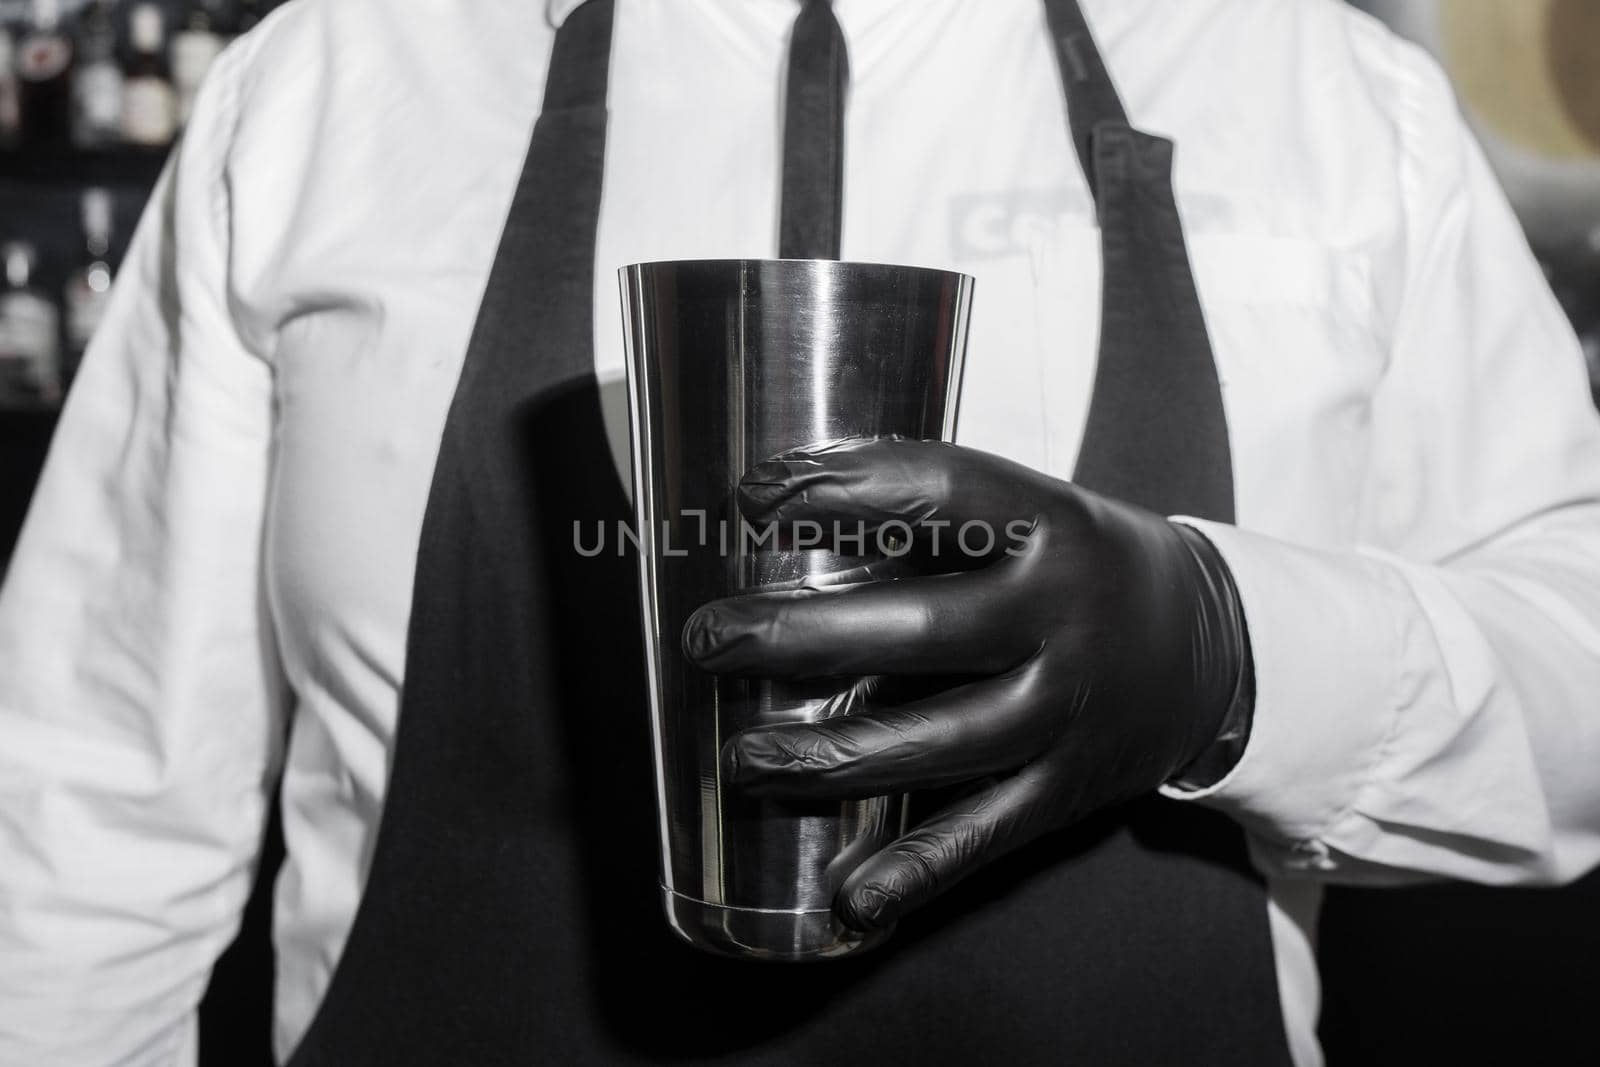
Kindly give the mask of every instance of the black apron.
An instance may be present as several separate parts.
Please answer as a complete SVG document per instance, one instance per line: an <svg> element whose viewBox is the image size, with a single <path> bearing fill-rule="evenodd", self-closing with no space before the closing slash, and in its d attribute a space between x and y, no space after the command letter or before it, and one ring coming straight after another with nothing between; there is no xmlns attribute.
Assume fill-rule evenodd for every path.
<svg viewBox="0 0 1600 1067"><path fill-rule="evenodd" d="M403 696L388 794L366 888L338 968L291 1067L638 1063L717 1060L747 1064L877 1063L1282 1064L1288 1061L1261 880L1249 869L1240 832L1216 815L1154 798L1035 843L903 922L888 947L857 959L805 966L752 964L705 956L673 940L661 915L647 703L633 558L577 557L572 524L627 521L632 514L608 450L592 365L594 243L603 169L612 0L590 0L558 30L545 96L446 424L421 535ZM1231 480L1219 395L1183 243L1149 220L1171 216L1170 143L1131 129L1075 2L1048 2L1074 132L1102 222L1106 281L1101 361L1079 475L1095 487L1163 509L1232 519ZM1198 409L1216 422L1221 444L1181 440L1165 454L1146 446L1161 426ZM1203 375L1170 354L1201 345Z"/></svg>

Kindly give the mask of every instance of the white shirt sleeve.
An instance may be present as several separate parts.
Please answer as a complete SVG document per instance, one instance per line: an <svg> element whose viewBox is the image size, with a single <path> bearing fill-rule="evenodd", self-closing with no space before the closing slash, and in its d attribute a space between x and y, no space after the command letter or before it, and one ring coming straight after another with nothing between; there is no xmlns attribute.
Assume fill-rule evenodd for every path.
<svg viewBox="0 0 1600 1067"><path fill-rule="evenodd" d="M1432 63L1413 56L1399 66L1398 126L1404 141L1407 257L1392 324L1389 364L1370 408L1371 441L1360 545L1348 552L1310 550L1215 524L1195 523L1217 543L1239 583L1255 650L1258 694L1252 737L1229 776L1204 791L1165 790L1230 812L1251 831L1257 860L1272 874L1372 884L1435 875L1492 883L1555 883L1579 877L1600 860L1600 426L1589 398L1580 350L1479 149L1457 114L1448 84Z"/></svg>
<svg viewBox="0 0 1600 1067"><path fill-rule="evenodd" d="M215 958L232 938L250 885L284 727L283 690L263 601L261 546L272 420L272 373L241 338L230 316L226 144L231 134L240 45L219 61L199 100L184 143L160 180L135 236L107 314L69 398L0 600L0 1064L169 1064L193 1058L194 1014Z"/></svg>

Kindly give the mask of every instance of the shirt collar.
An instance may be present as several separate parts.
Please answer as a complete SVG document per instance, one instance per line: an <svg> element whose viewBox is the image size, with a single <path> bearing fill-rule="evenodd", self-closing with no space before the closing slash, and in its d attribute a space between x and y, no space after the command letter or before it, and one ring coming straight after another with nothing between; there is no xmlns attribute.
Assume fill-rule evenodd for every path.
<svg viewBox="0 0 1600 1067"><path fill-rule="evenodd" d="M587 0L546 0L547 21L554 28L559 28L573 11L582 5Z"/></svg>
<svg viewBox="0 0 1600 1067"><path fill-rule="evenodd" d="M546 0L547 20L553 28L559 28L570 14L587 0Z"/></svg>

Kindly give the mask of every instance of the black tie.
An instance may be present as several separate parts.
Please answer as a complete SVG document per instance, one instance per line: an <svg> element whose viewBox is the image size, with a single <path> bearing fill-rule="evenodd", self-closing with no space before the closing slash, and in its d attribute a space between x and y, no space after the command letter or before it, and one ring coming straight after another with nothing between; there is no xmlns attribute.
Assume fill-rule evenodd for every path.
<svg viewBox="0 0 1600 1067"><path fill-rule="evenodd" d="M849 75L846 42L828 0L805 0L793 28L789 54L785 114L779 254L782 258L839 259L842 220L844 107Z"/></svg>

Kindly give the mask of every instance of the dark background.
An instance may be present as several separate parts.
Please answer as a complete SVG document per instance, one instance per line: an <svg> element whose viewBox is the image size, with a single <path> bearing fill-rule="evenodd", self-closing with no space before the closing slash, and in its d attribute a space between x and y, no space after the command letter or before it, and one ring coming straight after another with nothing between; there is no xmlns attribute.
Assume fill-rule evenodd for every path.
<svg viewBox="0 0 1600 1067"><path fill-rule="evenodd" d="M1599 873L1569 888L1554 890L1498 890L1459 885L1406 889L1329 891L1320 930L1320 952L1325 983L1322 1034L1331 1064L1467 1064L1600 1062L1600 1038L1588 1019L1600 999L1600 878ZM92 154L56 149L0 152L0 240L26 236L42 249L41 283L57 294L78 249L77 193L88 184L104 184L115 190L119 257L160 165L162 154L122 150ZM269 902L265 886L257 886L239 942L220 960L202 1015L202 1062L218 1067L249 1067L260 1062L270 1023ZM1554 286L1582 334L1600 396L1600 215L1587 216L1582 202L1573 209L1570 234L1550 229L1552 203L1535 203L1540 189L1524 180L1512 190L1520 208L1541 219L1535 234ZM53 412L0 412L0 561L8 556L54 425ZM1402 17L1394 0L1367 0L1362 5L1392 17L1414 36L1431 16L1435 0L1409 0ZM1591 101L1600 99L1600 40L1597 33L1587 85ZM19 0L0 0L0 22L15 24L27 9ZM183 0L163 0L172 27L182 18ZM1600 184L1600 147L1595 145L1596 182Z"/></svg>

